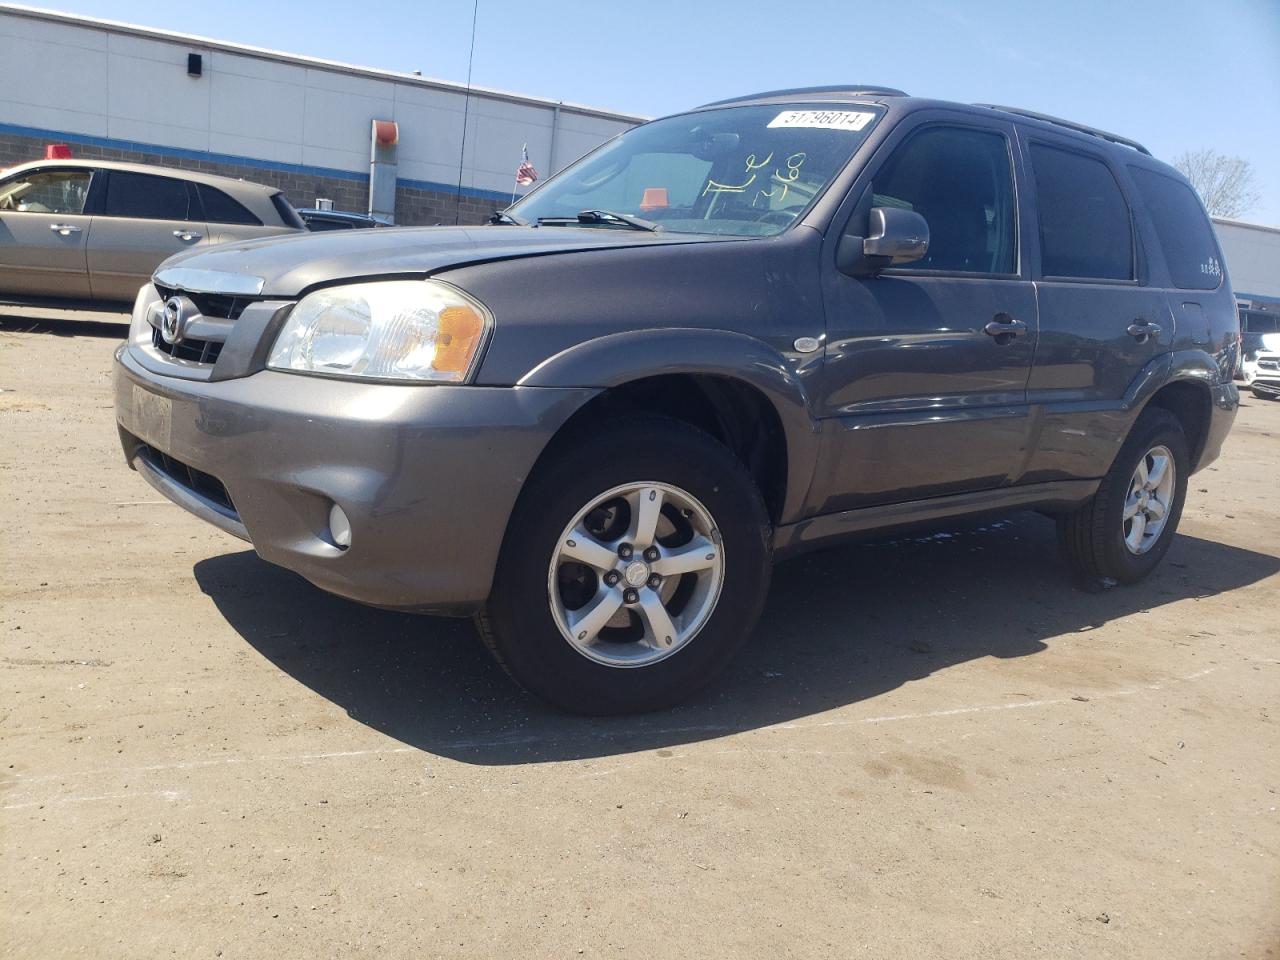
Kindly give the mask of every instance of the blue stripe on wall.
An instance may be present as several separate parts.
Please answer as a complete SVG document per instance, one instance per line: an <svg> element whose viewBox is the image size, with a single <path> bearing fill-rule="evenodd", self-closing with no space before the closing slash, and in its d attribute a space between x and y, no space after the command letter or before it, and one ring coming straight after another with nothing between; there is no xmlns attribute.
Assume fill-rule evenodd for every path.
<svg viewBox="0 0 1280 960"><path fill-rule="evenodd" d="M155 154L168 157L242 166L275 171L326 177L366 183L369 176L340 169L262 160L254 158L101 137L0 123L0 133L4 133L49 141ZM398 178L397 185L412 189L418 189L487 200L502 201L505 207L510 201L510 194L468 187L459 190L456 184Z"/></svg>

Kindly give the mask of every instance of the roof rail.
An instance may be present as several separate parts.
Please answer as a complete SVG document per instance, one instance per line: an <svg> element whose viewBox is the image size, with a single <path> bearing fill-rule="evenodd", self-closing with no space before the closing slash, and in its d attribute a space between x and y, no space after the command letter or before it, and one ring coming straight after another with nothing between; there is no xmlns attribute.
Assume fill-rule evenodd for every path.
<svg viewBox="0 0 1280 960"><path fill-rule="evenodd" d="M789 96L801 96L820 94L839 94L849 96L876 96L905 97L909 94L894 88L874 86L842 85L829 85L809 87L780 89L730 98L701 105L705 107L720 106L736 103Z"/></svg>
<svg viewBox="0 0 1280 960"><path fill-rule="evenodd" d="M1151 156L1150 151L1140 143L1131 139L1095 128L1049 115L1024 109L987 103L978 103L973 106L991 109L1045 122L1097 137L1118 144L1129 147L1147 156Z"/></svg>

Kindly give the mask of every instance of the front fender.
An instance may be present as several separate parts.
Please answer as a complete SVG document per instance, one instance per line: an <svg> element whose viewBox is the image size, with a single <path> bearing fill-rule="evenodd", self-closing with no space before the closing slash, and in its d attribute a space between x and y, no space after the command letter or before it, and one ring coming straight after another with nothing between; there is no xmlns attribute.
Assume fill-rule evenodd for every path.
<svg viewBox="0 0 1280 960"><path fill-rule="evenodd" d="M784 430L788 458L787 489L780 520L785 523L798 519L815 470L818 453L819 422L813 418L807 393L797 365L758 339L731 331L693 328L676 328L659 330L636 330L606 335L574 345L538 364L519 379L518 386L613 388L632 381L656 376L685 374L723 377L740 381L758 389L772 405Z"/></svg>

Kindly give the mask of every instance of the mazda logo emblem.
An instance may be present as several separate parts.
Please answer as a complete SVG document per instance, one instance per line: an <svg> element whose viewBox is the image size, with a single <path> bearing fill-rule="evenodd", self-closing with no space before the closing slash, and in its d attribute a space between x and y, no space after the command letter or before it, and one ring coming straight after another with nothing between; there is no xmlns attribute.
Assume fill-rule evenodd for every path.
<svg viewBox="0 0 1280 960"><path fill-rule="evenodd" d="M174 345L182 340L188 320L187 310L182 299L178 297L172 297L164 304L160 330L162 338L167 344Z"/></svg>

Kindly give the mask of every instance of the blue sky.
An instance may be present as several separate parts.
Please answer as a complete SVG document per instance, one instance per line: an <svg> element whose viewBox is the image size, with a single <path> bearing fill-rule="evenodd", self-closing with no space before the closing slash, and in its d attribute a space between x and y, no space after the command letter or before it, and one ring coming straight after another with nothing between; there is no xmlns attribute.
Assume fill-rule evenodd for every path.
<svg viewBox="0 0 1280 960"><path fill-rule="evenodd" d="M1166 161L1184 150L1208 147L1251 160L1263 199L1248 218L1280 226L1280 0L1075 0L997 0L860 3L832 0L642 0L635 2L572 0L480 0L473 77L475 84L648 115L659 115L723 97L772 88L847 82L894 85L914 94L955 100L1012 104L1077 120L1138 139ZM129 0L59 0L56 9L387 69L415 70L447 80L466 80L472 0L384 0L363 4L333 0L207 0L199 4Z"/></svg>

